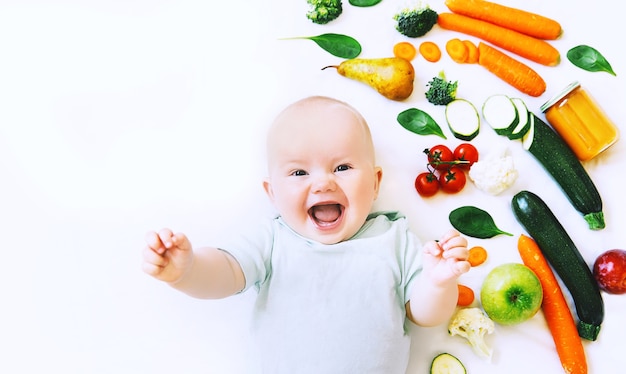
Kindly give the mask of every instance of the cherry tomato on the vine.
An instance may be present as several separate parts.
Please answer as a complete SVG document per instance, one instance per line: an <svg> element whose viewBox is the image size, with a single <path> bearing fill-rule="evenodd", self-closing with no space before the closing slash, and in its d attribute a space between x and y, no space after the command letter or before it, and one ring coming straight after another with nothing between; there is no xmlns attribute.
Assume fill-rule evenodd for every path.
<svg viewBox="0 0 626 374"><path fill-rule="evenodd" d="M452 151L445 145L440 144L434 146L429 149L425 149L424 151L427 155L428 159L428 163L433 167L438 170L446 170L450 167L450 163L454 161L454 155Z"/></svg>
<svg viewBox="0 0 626 374"><path fill-rule="evenodd" d="M453 166L444 172L442 172L439 178L439 183L443 191L447 193L456 193L462 190L466 183L466 176L464 172L459 166Z"/></svg>
<svg viewBox="0 0 626 374"><path fill-rule="evenodd" d="M477 160L478 162L479 155L477 150L472 144L468 143L462 143L456 147L453 153L456 160L463 161L467 161L470 163L462 163L458 165L465 170L469 169Z"/></svg>
<svg viewBox="0 0 626 374"><path fill-rule="evenodd" d="M432 196L436 194L440 188L438 177L434 173L430 172L422 172L416 177L415 182L415 187L417 191L420 195L424 197L428 197Z"/></svg>

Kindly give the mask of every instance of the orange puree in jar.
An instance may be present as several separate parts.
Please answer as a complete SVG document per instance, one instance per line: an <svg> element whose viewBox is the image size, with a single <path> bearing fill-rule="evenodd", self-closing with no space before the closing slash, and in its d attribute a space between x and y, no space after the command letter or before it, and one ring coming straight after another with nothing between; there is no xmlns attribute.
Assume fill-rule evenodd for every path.
<svg viewBox="0 0 626 374"><path fill-rule="evenodd" d="M541 110L545 113L546 119L555 130L564 140L568 144L579 160L583 161L590 160L616 142L619 136L619 132L617 128L586 90L577 82L573 82L559 94L541 106Z"/></svg>

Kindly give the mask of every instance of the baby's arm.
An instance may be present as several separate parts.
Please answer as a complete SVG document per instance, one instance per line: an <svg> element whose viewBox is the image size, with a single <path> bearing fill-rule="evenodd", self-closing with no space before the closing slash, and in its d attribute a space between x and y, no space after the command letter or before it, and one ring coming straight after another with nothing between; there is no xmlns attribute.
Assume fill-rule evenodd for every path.
<svg viewBox="0 0 626 374"><path fill-rule="evenodd" d="M407 304L407 314L412 321L421 326L435 326L450 318L456 307L458 296L457 278L470 270L470 265L467 260L468 256L467 240L454 230L450 230L439 242L433 241L424 244L424 265L423 270L413 288L410 300Z"/></svg>
<svg viewBox="0 0 626 374"><path fill-rule="evenodd" d="M149 232L146 237L147 244L143 252L143 268L144 272L191 296L199 298L220 298L232 295L240 291L245 286L245 279L241 268L236 260L227 252L214 248L207 247L194 250L186 236L180 233L174 234L168 229L163 229L159 233Z"/></svg>

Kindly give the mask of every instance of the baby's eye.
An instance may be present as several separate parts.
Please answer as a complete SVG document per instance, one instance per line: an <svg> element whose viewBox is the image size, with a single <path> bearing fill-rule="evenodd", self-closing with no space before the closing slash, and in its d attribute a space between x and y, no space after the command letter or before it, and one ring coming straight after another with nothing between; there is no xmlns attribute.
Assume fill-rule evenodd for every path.
<svg viewBox="0 0 626 374"><path fill-rule="evenodd" d="M337 167L335 171L339 172L340 171L346 171L352 168L350 166L346 164L342 164Z"/></svg>
<svg viewBox="0 0 626 374"><path fill-rule="evenodd" d="M307 172L303 170L296 170L291 173L292 176L303 176L307 175Z"/></svg>

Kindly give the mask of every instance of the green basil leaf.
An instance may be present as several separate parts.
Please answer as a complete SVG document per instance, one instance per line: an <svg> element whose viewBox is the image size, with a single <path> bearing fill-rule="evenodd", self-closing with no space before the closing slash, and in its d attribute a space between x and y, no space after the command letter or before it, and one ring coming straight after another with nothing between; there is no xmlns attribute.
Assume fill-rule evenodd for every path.
<svg viewBox="0 0 626 374"><path fill-rule="evenodd" d="M416 108L410 108L398 114L397 121L406 129L418 135L436 135L445 139L447 139L441 128L429 114Z"/></svg>
<svg viewBox="0 0 626 374"><path fill-rule="evenodd" d="M337 57L348 59L356 58L361 53L362 48L359 42L355 39L347 35L332 33L327 33L314 36L308 36L285 38L280 39L285 40L304 39L313 41L324 50Z"/></svg>
<svg viewBox="0 0 626 374"><path fill-rule="evenodd" d="M462 206L452 211L449 215L450 222L454 228L463 234L472 237L484 239L493 237L500 234L512 236L513 234L500 230L496 225L493 219L489 213L479 208L472 206Z"/></svg>
<svg viewBox="0 0 626 374"><path fill-rule="evenodd" d="M600 71L607 72L612 75L616 76L616 74L613 70L610 64L601 53L591 46L585 45L579 45L572 48L567 52L567 57L570 62L581 69L592 72L598 72Z"/></svg>
<svg viewBox="0 0 626 374"><path fill-rule="evenodd" d="M328 52L338 57L350 59L356 57L360 54L362 49L360 43L355 39L349 36L341 34L328 33L315 36L309 38L317 43L322 48Z"/></svg>
<svg viewBox="0 0 626 374"><path fill-rule="evenodd" d="M377 4L383 0L349 0L349 3L354 6L361 7L369 7Z"/></svg>

